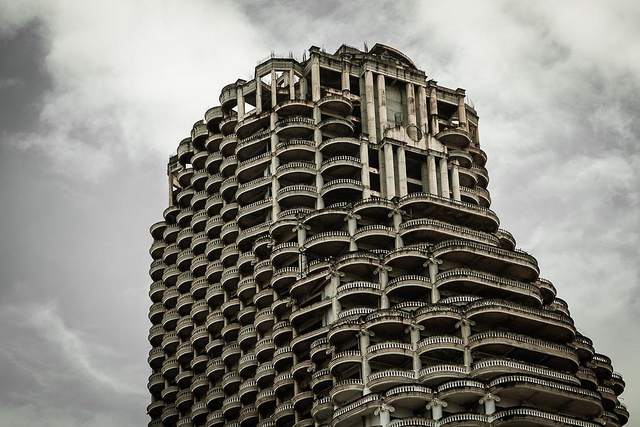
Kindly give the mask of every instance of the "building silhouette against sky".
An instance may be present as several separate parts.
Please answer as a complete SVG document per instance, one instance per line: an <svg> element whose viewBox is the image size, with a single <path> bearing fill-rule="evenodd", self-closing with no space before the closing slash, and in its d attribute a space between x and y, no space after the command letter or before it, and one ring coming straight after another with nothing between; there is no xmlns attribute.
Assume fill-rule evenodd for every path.
<svg viewBox="0 0 640 427"><path fill-rule="evenodd" d="M628 422L628 410L617 400L625 385L607 357L596 352L590 339L577 332L566 303L557 297L553 283L541 278L535 257L517 249L513 235L499 228L499 219L491 209L485 153L480 147L477 112L465 102L465 90L440 87L401 52L378 43L366 52L344 45L331 55L314 46L303 61L275 56L257 65L253 81L238 80L222 89L219 106L210 109L181 143L168 165L169 202L162 221L152 225L150 334L149 426L445 426L620 426Z"/></svg>

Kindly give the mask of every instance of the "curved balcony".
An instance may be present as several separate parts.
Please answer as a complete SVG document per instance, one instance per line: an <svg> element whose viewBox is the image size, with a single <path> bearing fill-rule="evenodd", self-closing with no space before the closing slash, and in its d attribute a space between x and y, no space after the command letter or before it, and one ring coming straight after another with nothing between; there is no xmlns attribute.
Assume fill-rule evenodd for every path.
<svg viewBox="0 0 640 427"><path fill-rule="evenodd" d="M159 418L166 403L162 400L153 400L152 403L147 406L147 412L149 416L153 419L154 418Z"/></svg>
<svg viewBox="0 0 640 427"><path fill-rule="evenodd" d="M190 271L184 271L177 276L176 283L176 287L181 294L188 293L190 289L193 282L193 276Z"/></svg>
<svg viewBox="0 0 640 427"><path fill-rule="evenodd" d="M225 364L229 366L233 366L237 362L241 355L241 350L238 344L228 344L223 350L221 356Z"/></svg>
<svg viewBox="0 0 640 427"><path fill-rule="evenodd" d="M170 425L175 424L179 416L179 413L176 406L174 404L170 405L166 405L162 411L160 419L164 425Z"/></svg>
<svg viewBox="0 0 640 427"><path fill-rule="evenodd" d="M330 138L341 137L349 137L353 135L355 130L355 126L352 121L342 118L332 118L328 118L322 121L317 125L322 132L324 137Z"/></svg>
<svg viewBox="0 0 640 427"><path fill-rule="evenodd" d="M558 313L529 307L502 300L491 300L483 299L467 305L465 310L468 318L482 324L497 325L509 325L509 329L530 336L557 342L572 342L576 333L571 317Z"/></svg>
<svg viewBox="0 0 640 427"><path fill-rule="evenodd" d="M153 374L149 376L147 386L149 391L154 395L159 396L161 392L165 386L165 382L164 377L160 374Z"/></svg>
<svg viewBox="0 0 640 427"><path fill-rule="evenodd" d="M237 120L237 116L234 111L234 115L225 118L220 122L219 127L221 132L223 136L235 135L233 133L238 122Z"/></svg>
<svg viewBox="0 0 640 427"><path fill-rule="evenodd" d="M268 210L266 206L257 203L247 208L246 215L239 216L239 225L243 227L248 226L248 228L243 228L236 241L243 254L251 251L256 258L256 262L269 256L266 253L268 249L266 246L271 241L264 239L269 237L268 231L271 221L267 219ZM257 219L262 220L264 215L264 222L252 225ZM248 274L247 269L241 267L245 275ZM268 198L269 202L270 203L272 199Z"/></svg>
<svg viewBox="0 0 640 427"><path fill-rule="evenodd" d="M220 189L220 193L222 197L228 204L232 204L232 200L235 200L235 196L238 186L238 182L237 178L233 177L229 177L223 181ZM233 203L236 205L235 207L237 213L237 207L238 207L236 203Z"/></svg>
<svg viewBox="0 0 640 427"><path fill-rule="evenodd" d="M295 413L293 403L281 403L275 407L273 418L275 422L278 427L290 425L294 421Z"/></svg>
<svg viewBox="0 0 640 427"><path fill-rule="evenodd" d="M258 115L252 114L246 116L236 125L235 130L236 135L241 139L248 138L260 131L264 132L264 129L267 129L267 134L270 123L270 112L266 111Z"/></svg>
<svg viewBox="0 0 640 427"><path fill-rule="evenodd" d="M238 215L238 225L243 228L243 234L247 234L250 228L257 227L255 230L254 237L258 234L268 230L268 215L271 211L272 207L272 197L263 197L258 200L240 208ZM246 241L247 237L243 240Z"/></svg>
<svg viewBox="0 0 640 427"><path fill-rule="evenodd" d="M240 358L238 364L238 372L243 378L247 379L251 379L255 382L252 378L255 376L256 370L258 366L257 358L254 354L250 352Z"/></svg>
<svg viewBox="0 0 640 427"><path fill-rule="evenodd" d="M180 248L184 249L189 248L193 237L193 230L189 227L181 230L180 231L177 235L176 242L179 246Z"/></svg>
<svg viewBox="0 0 640 427"><path fill-rule="evenodd" d="M594 371L599 379L606 379L610 378L613 373L613 369L611 363L611 359L604 355L596 353L593 357L591 361L595 364Z"/></svg>
<svg viewBox="0 0 640 427"><path fill-rule="evenodd" d="M472 335L469 339L469 348L473 351L479 351L484 353L503 357L507 355L511 358L522 361L537 364L555 369L572 372L576 371L579 365L579 360L575 350L565 345L550 342L522 335L504 331L486 331Z"/></svg>
<svg viewBox="0 0 640 427"><path fill-rule="evenodd" d="M422 339L417 345L417 353L423 358L428 358L434 360L456 360L461 359L464 348L464 344L461 338L451 335L435 335Z"/></svg>
<svg viewBox="0 0 640 427"><path fill-rule="evenodd" d="M295 328L300 329L305 321L309 321L311 319L315 319L322 318L323 314L331 307L332 303L331 298L327 297L319 301L304 307L302 307L292 312L289 318L291 323Z"/></svg>
<svg viewBox="0 0 640 427"><path fill-rule="evenodd" d="M163 234L166 228L167 228L167 224L166 221L161 221L154 223L150 228L150 233L154 239L154 240L158 241L163 239Z"/></svg>
<svg viewBox="0 0 640 427"><path fill-rule="evenodd" d="M489 181L489 177L487 169L484 167L476 164L471 167L472 172L475 173L478 181L478 185L483 188L487 188Z"/></svg>
<svg viewBox="0 0 640 427"><path fill-rule="evenodd" d="M219 147L223 137L222 133L215 132L217 133L212 133L207 139L205 142L205 148L206 148L208 152L212 153L219 152Z"/></svg>
<svg viewBox="0 0 640 427"><path fill-rule="evenodd" d="M275 395L271 387L263 390L257 394L256 399L255 405L258 410L262 413L268 413L272 412L275 407Z"/></svg>
<svg viewBox="0 0 640 427"><path fill-rule="evenodd" d="M162 297L166 289L166 288L165 284L161 282L163 281L158 280L160 281L156 281L151 284L149 292L149 296L152 301L152 302L157 303L162 301Z"/></svg>
<svg viewBox="0 0 640 427"><path fill-rule="evenodd" d="M310 183L314 182L316 175L316 168L314 162L291 162L280 165L276 170L276 176L281 184L286 185L289 183Z"/></svg>
<svg viewBox="0 0 640 427"><path fill-rule="evenodd" d="M206 190L202 190L194 193L193 197L191 199L190 204L192 208L194 211L198 211L204 209L206 205L209 195Z"/></svg>
<svg viewBox="0 0 640 427"><path fill-rule="evenodd" d="M328 256L338 254L348 249L351 239L348 233L344 231L330 231L317 234L307 238L304 243L305 250L323 256Z"/></svg>
<svg viewBox="0 0 640 427"><path fill-rule="evenodd" d="M323 397L314 400L311 410L311 414L314 420L319 424L325 423L331 419L333 415L333 404L330 397Z"/></svg>
<svg viewBox="0 0 640 427"><path fill-rule="evenodd" d="M302 116L292 116L281 119L277 122L275 128L275 132L280 138L287 139L310 139L313 135L315 124L314 120L310 118Z"/></svg>
<svg viewBox="0 0 640 427"><path fill-rule="evenodd" d="M324 140L318 147L322 154L327 157L340 156L351 156L359 160L361 142L359 139L350 137L339 136L337 137Z"/></svg>
<svg viewBox="0 0 640 427"><path fill-rule="evenodd" d="M193 320L189 317L184 317L177 321L176 332L182 339L189 338L193 330L194 326Z"/></svg>
<svg viewBox="0 0 640 427"><path fill-rule="evenodd" d="M211 358L207 363L205 371L205 375L213 384L224 375L225 371L225 366L223 360L220 358Z"/></svg>
<svg viewBox="0 0 640 427"><path fill-rule="evenodd" d="M417 275L405 275L393 279L386 285L385 292L389 298L399 298L403 300L407 300L414 299L418 295L428 295L431 290L431 284L428 277Z"/></svg>
<svg viewBox="0 0 640 427"><path fill-rule="evenodd" d="M224 391L221 387L215 387L209 389L207 393L205 401L209 409L214 410L220 409L225 396Z"/></svg>
<svg viewBox="0 0 640 427"><path fill-rule="evenodd" d="M598 427L602 424L582 420L575 418L551 413L531 408L517 407L501 410L491 415L492 422L491 426L516 425L549 427L553 426L564 425L584 427Z"/></svg>
<svg viewBox="0 0 640 427"><path fill-rule="evenodd" d="M164 252L163 256L163 260L166 265L170 265L175 263L178 255L181 251L181 247L177 244L170 244L172 245L168 245Z"/></svg>
<svg viewBox="0 0 640 427"><path fill-rule="evenodd" d="M280 141L276 146L275 154L282 162L303 161L313 162L315 158L315 150L316 146L314 141L297 139L289 140Z"/></svg>
<svg viewBox="0 0 640 427"><path fill-rule="evenodd" d="M336 377L353 368L359 367L361 364L362 356L360 350L347 350L347 351L336 353L332 356L331 360L329 363L328 368L331 374Z"/></svg>
<svg viewBox="0 0 640 427"><path fill-rule="evenodd" d="M250 158L239 163L235 173L240 183L247 183L260 177L264 177L266 172L269 168L271 164L272 154L269 150L266 152Z"/></svg>
<svg viewBox="0 0 640 427"><path fill-rule="evenodd" d="M162 258L164 251L167 246L166 242L165 242L161 239L157 240L155 240L149 250L149 253L154 260L158 260L158 259Z"/></svg>
<svg viewBox="0 0 640 427"><path fill-rule="evenodd" d="M198 278L202 276L205 272L207 268L208 261L205 255L200 255L195 257L194 257L191 263L190 270L192 278Z"/></svg>
<svg viewBox="0 0 640 427"><path fill-rule="evenodd" d="M321 189L320 194L323 198L327 198L331 201L347 201L351 202L357 200L361 197L363 189L362 182L355 179L350 179L340 178L325 183Z"/></svg>
<svg viewBox="0 0 640 427"><path fill-rule="evenodd" d="M239 252L238 248L236 244L227 244L220 253L220 261L226 269L235 265L239 256ZM238 231L237 224L233 223L227 223L223 229L221 235L222 239L229 241L236 241L233 237ZM223 276L225 274L223 271Z"/></svg>
<svg viewBox="0 0 640 427"><path fill-rule="evenodd" d="M208 391L209 387L209 383L208 379L206 375L199 375L194 377L191 384L190 389L193 395L197 397L201 397L203 395Z"/></svg>
<svg viewBox="0 0 640 427"><path fill-rule="evenodd" d="M359 305L368 307L377 306L382 292L378 283L360 281L355 282L350 282L339 286L337 290L337 296L342 306L355 306Z"/></svg>
<svg viewBox="0 0 640 427"><path fill-rule="evenodd" d="M405 240L405 244L409 245L415 243L427 242L434 243L449 239L461 238L480 242L494 246L499 246L499 240L493 235L488 233L476 231L469 228L450 224L441 220L425 219L408 220L401 224L399 232L400 236Z"/></svg>
<svg viewBox="0 0 640 427"><path fill-rule="evenodd" d="M401 385L406 385L414 383L416 380L414 371L410 370L394 369L385 370L376 372L369 374L367 386L371 391L375 392Z"/></svg>
<svg viewBox="0 0 640 427"><path fill-rule="evenodd" d="M199 150L194 150L194 154L191 159L191 162L195 171L201 170L206 166L204 166L209 154L209 152L204 148ZM193 186L192 182L188 183ZM195 177L195 172L194 175Z"/></svg>
<svg viewBox="0 0 640 427"><path fill-rule="evenodd" d="M257 409L255 405L251 404L242 408L240 412L239 417L240 427L247 427L256 425L258 420L258 413Z"/></svg>
<svg viewBox="0 0 640 427"><path fill-rule="evenodd" d="M187 187L189 187L191 179L193 175L194 171L194 169L190 167L186 168L184 168L178 172L176 177L178 181L178 182L183 189Z"/></svg>
<svg viewBox="0 0 640 427"><path fill-rule="evenodd" d="M457 224L469 227L476 230L490 232L494 232L498 230L499 224L499 220L497 216L493 211L476 205L426 193L414 193L403 197L398 204L398 207L411 214L413 218L431 218L449 222L454 218Z"/></svg>
<svg viewBox="0 0 640 427"><path fill-rule="evenodd" d="M291 367L293 359L293 352L289 346L285 346L277 349L274 353L273 358L273 362L275 370L281 372Z"/></svg>
<svg viewBox="0 0 640 427"><path fill-rule="evenodd" d="M359 228L355 233L353 237L359 249L378 249L393 248L396 240L396 231L391 227L380 225L370 225Z"/></svg>
<svg viewBox="0 0 640 427"><path fill-rule="evenodd" d="M439 273L436 277L436 285L442 294L451 293L473 295L490 298L496 297L523 303L527 305L539 306L542 302L542 298L538 289L535 285L522 281L505 278L498 275L483 272L468 268L455 268Z"/></svg>
<svg viewBox="0 0 640 427"><path fill-rule="evenodd" d="M162 324L164 328L168 331L171 331L175 329L176 324L180 317L178 312L174 309L170 309L165 312L162 318Z"/></svg>
<svg viewBox="0 0 640 427"><path fill-rule="evenodd" d="M291 185L278 190L276 198L277 201L283 209L289 209L295 207L305 207L314 208L317 197L317 187L309 185Z"/></svg>
<svg viewBox="0 0 640 427"><path fill-rule="evenodd" d="M165 334L162 340L162 348L165 353L171 354L175 353L175 351L180 341L176 333L177 332L170 332Z"/></svg>
<svg viewBox="0 0 640 427"><path fill-rule="evenodd" d="M206 225L205 230L210 237L212 237L212 231L210 231L210 222L214 222L221 220L219 214L224 205L224 201L222 197L218 195L209 197L205 205L205 210L210 217Z"/></svg>
<svg viewBox="0 0 640 427"><path fill-rule="evenodd" d="M330 228L334 230L337 229L344 228L345 223L345 219L350 212L344 207L335 207L331 206L331 207L316 210L306 213L301 213L300 216L303 217L304 225L309 226L312 230ZM292 220L291 224L294 226L298 223Z"/></svg>
<svg viewBox="0 0 640 427"><path fill-rule="evenodd" d="M237 372L232 371L224 374L222 378L221 384L224 391L226 395L233 395L237 392L242 381L242 379Z"/></svg>
<svg viewBox="0 0 640 427"><path fill-rule="evenodd" d="M207 419L205 426L206 427L219 427L224 425L225 423L225 419L223 414L221 410L217 410L217 411L212 412L208 415L206 419Z"/></svg>
<svg viewBox="0 0 640 427"><path fill-rule="evenodd" d="M177 258L177 266L180 271L184 272L189 270L191 262L194 256L193 252L189 248L181 251Z"/></svg>
<svg viewBox="0 0 640 427"><path fill-rule="evenodd" d="M254 273L253 277L257 284L268 284L273 274L273 267L269 260L265 260L258 263L254 266ZM261 292L256 295L263 294Z"/></svg>
<svg viewBox="0 0 640 427"><path fill-rule="evenodd" d="M148 363L152 369L156 370L161 367L163 362L165 359L165 355L164 351L160 348L152 348L149 353L148 360L147 358Z"/></svg>
<svg viewBox="0 0 640 427"><path fill-rule="evenodd" d="M175 356L180 364L184 366L188 366L193 359L194 355L194 351L187 336L186 341L180 344L176 349ZM176 381L183 389L185 381L187 384L187 388L191 383L191 379L194 373L190 370L184 370L176 377Z"/></svg>
<svg viewBox="0 0 640 427"><path fill-rule="evenodd" d="M194 236L191 242L190 248L193 255L201 255L204 251L205 248L208 241L208 237L204 231L204 227L208 218L206 212L199 212L203 215L200 216L201 222L198 224L196 224L199 231ZM194 222L192 219L192 225Z"/></svg>
<svg viewBox="0 0 640 427"><path fill-rule="evenodd" d="M297 263L300 250L297 242L287 242L279 244L273 247L270 257L271 262L275 268L281 268L279 267L290 265L294 263Z"/></svg>
<svg viewBox="0 0 640 427"><path fill-rule="evenodd" d="M225 222L230 222L234 220L237 214L239 206L238 203L234 202L227 202L220 211L220 215Z"/></svg>
<svg viewBox="0 0 640 427"><path fill-rule="evenodd" d="M270 145L270 130L266 130L241 139L236 146L236 155L239 161L244 161L253 157L263 152L267 151Z"/></svg>
<svg viewBox="0 0 640 427"><path fill-rule="evenodd" d="M210 360L207 354L203 354L195 357L190 361L190 367L193 372L197 374L202 374L205 372L208 361Z"/></svg>
<svg viewBox="0 0 640 427"><path fill-rule="evenodd" d="M313 102L302 99L291 99L280 102L275 106L274 110L278 115L280 117L297 116L312 117L314 105Z"/></svg>
<svg viewBox="0 0 640 427"><path fill-rule="evenodd" d="M242 406L240 399L237 395L233 395L228 397L223 400L222 409L223 414L227 420L232 420L236 419L239 415L240 410Z"/></svg>
<svg viewBox="0 0 640 427"><path fill-rule="evenodd" d="M467 375L466 369L464 365L450 364L437 364L424 367L418 372L418 377L421 383L429 385L439 384L445 381L465 378Z"/></svg>
<svg viewBox="0 0 640 427"><path fill-rule="evenodd" d="M438 140L449 148L458 149L464 149L469 145L471 141L471 137L469 133L465 130L459 127L455 128L449 128L442 130L437 134L435 136Z"/></svg>
<svg viewBox="0 0 640 427"><path fill-rule="evenodd" d="M224 300L224 291L221 285L210 285L207 289L205 296L205 300L206 300L210 307L216 308L220 307Z"/></svg>
<svg viewBox="0 0 640 427"><path fill-rule="evenodd" d="M176 225L170 225L168 226L167 226L163 233L163 239L167 244L171 244L175 242L179 232L180 232L180 228Z"/></svg>
<svg viewBox="0 0 640 427"><path fill-rule="evenodd" d="M277 397L281 398L293 393L294 382L293 375L289 372L285 372L278 375L274 378L273 389Z"/></svg>
<svg viewBox="0 0 640 427"><path fill-rule="evenodd" d="M164 217L167 224L167 228L170 224L174 224L178 213L179 213L180 208L178 207L180 206L170 205L163 212L163 217Z"/></svg>
<svg viewBox="0 0 640 427"><path fill-rule="evenodd" d="M355 421L360 421L364 417L368 415L372 415L376 409L378 409L381 405L380 397L376 394L369 394L347 405L335 410L333 414L333 419L331 425L335 427L343 427L351 424Z"/></svg>
<svg viewBox="0 0 640 427"><path fill-rule="evenodd" d="M162 279L162 276L166 267L166 264L161 260L156 260L151 263L149 271L149 274L154 281L158 281Z"/></svg>
<svg viewBox="0 0 640 427"><path fill-rule="evenodd" d="M345 178L347 179L361 176L362 170L362 164L359 157L343 155L330 157L323 161L321 166L320 171L325 179L326 180L341 178Z"/></svg>
<svg viewBox="0 0 640 427"><path fill-rule="evenodd" d="M191 189L192 188L188 188L182 190L177 193L176 199L177 203L183 208L185 208L190 207L191 203L191 200L195 193L195 190Z"/></svg>
<svg viewBox="0 0 640 427"><path fill-rule="evenodd" d="M269 385L271 385L275 374L275 370L271 361L260 364L256 370L255 374L255 378L259 386L263 389Z"/></svg>
<svg viewBox="0 0 640 427"><path fill-rule="evenodd" d="M323 97L315 103L319 107L324 114L333 114L342 116L346 116L350 115L353 109L353 104L347 97L339 95L335 95L331 94Z"/></svg>
<svg viewBox="0 0 640 427"><path fill-rule="evenodd" d="M163 271L162 280L165 284L165 285L169 287L173 287L176 283L177 278L181 272L177 266L172 266L167 268Z"/></svg>
<svg viewBox="0 0 640 427"><path fill-rule="evenodd" d="M245 305L245 307L240 310L237 315L237 319L240 324L244 326L252 325L257 311L257 307L253 305ZM245 278L240 284L248 280L253 284L253 278ZM242 297L239 295L238 296L242 301Z"/></svg>
<svg viewBox="0 0 640 427"><path fill-rule="evenodd" d="M414 352L410 343L391 341L386 341L379 343L373 344L368 347L365 356L370 363L380 363L384 365L395 366L403 366L412 361Z"/></svg>
<svg viewBox="0 0 640 427"><path fill-rule="evenodd" d="M242 327L239 331L237 340L239 345L244 349L249 348L255 344L257 340L256 328L252 325L248 325Z"/></svg>
<svg viewBox="0 0 640 427"><path fill-rule="evenodd" d="M293 328L288 320L284 320L277 323L273 326L272 338L276 346L284 346L289 344L293 336Z"/></svg>
<svg viewBox="0 0 640 427"><path fill-rule="evenodd" d="M214 151L209 154L205 162L204 166L206 170L210 175L207 181L205 181L205 187L211 194L215 192L215 188L209 188L210 186L209 180L217 176L223 176L219 173L220 171L220 166L223 160L222 154L218 151Z"/></svg>
<svg viewBox="0 0 640 427"><path fill-rule="evenodd" d="M179 369L179 363L175 357L171 357L164 360L162 364L161 371L163 377L170 380L174 379L178 373Z"/></svg>
<svg viewBox="0 0 640 427"><path fill-rule="evenodd" d="M209 340L209 334L206 327L199 327L194 329L191 335L190 340L192 346L196 349L203 349Z"/></svg>
<svg viewBox="0 0 640 427"><path fill-rule="evenodd" d="M164 328L160 325L152 325L149 331L148 338L148 340L151 345L155 347L159 345L163 342L163 338L165 334Z"/></svg>

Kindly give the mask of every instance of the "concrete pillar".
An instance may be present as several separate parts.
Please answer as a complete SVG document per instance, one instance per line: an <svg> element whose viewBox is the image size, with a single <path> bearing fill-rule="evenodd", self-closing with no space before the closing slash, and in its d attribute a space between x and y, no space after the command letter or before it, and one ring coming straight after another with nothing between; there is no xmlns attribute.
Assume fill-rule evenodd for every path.
<svg viewBox="0 0 640 427"><path fill-rule="evenodd" d="M429 257L423 265L424 267L428 267L429 273L429 277L431 284L431 303L435 303L439 301L440 295L436 285L436 278L439 271L438 265L442 264L442 260L436 258L432 255L429 255Z"/></svg>
<svg viewBox="0 0 640 427"><path fill-rule="evenodd" d="M402 145L397 148L398 172L399 194L400 197L406 196L408 194L407 173L405 147Z"/></svg>
<svg viewBox="0 0 640 427"><path fill-rule="evenodd" d="M363 199L367 199L371 197L371 190L370 181L369 166L368 141L361 139L360 150L360 159L362 163L361 179L363 186Z"/></svg>
<svg viewBox="0 0 640 427"><path fill-rule="evenodd" d="M388 273L392 270L391 267L384 266L380 266L373 272L378 274L378 279L382 293L381 300L381 308L384 309L389 308L390 304L386 293L386 289L388 282Z"/></svg>
<svg viewBox="0 0 640 427"><path fill-rule="evenodd" d="M343 61L343 67L341 77L341 87L344 95L350 92L350 63L347 61Z"/></svg>
<svg viewBox="0 0 640 427"><path fill-rule="evenodd" d="M441 419L443 415L442 410L442 409L448 405L447 402L446 402L435 397L427 404L427 410L431 410L432 414L432 419L437 420Z"/></svg>
<svg viewBox="0 0 640 427"><path fill-rule="evenodd" d="M377 138L376 122L375 113L375 100L373 79L373 75L371 70L365 70L365 96L366 102L367 124L367 129L369 136L369 140L374 143L377 143L378 139Z"/></svg>
<svg viewBox="0 0 640 427"><path fill-rule="evenodd" d="M461 200L460 190L459 175L459 170L458 161L454 160L452 163L451 176L451 181L452 199L459 201Z"/></svg>
<svg viewBox="0 0 640 427"><path fill-rule="evenodd" d="M319 60L315 54L311 59L311 69L312 101L317 102L321 97L320 71Z"/></svg>
<svg viewBox="0 0 640 427"><path fill-rule="evenodd" d="M393 146L388 142L384 144L384 169L386 197L388 200L396 196L396 186L394 170L394 165Z"/></svg>
<svg viewBox="0 0 640 427"><path fill-rule="evenodd" d="M428 116L426 100L426 92L424 86L418 86L418 101L417 105L419 118L419 127L422 131L425 136L428 132Z"/></svg>
<svg viewBox="0 0 640 427"><path fill-rule="evenodd" d="M415 92L414 85L411 83L407 83L406 87L407 99L408 125L417 125L416 111Z"/></svg>
<svg viewBox="0 0 640 427"><path fill-rule="evenodd" d="M290 100L294 100L295 98L295 77L294 70L290 68L289 73L289 79L288 77L289 84L289 88Z"/></svg>
<svg viewBox="0 0 640 427"><path fill-rule="evenodd" d="M280 211L280 207L277 198L277 194L280 187L278 180L276 177L276 171L279 165L279 160L277 156L273 155L271 159L270 171L272 178L272 186L271 190L272 198L272 219L277 220L277 215ZM270 141L270 149L272 153L275 153L276 147L279 141L279 137L275 132L271 132ZM273 111L270 115L271 130L273 130L278 120L278 115Z"/></svg>
<svg viewBox="0 0 640 427"><path fill-rule="evenodd" d="M478 403L483 404L485 409L485 414L490 415L496 412L496 402L500 402L500 397L494 395L490 393L486 393L485 396L480 399Z"/></svg>
<svg viewBox="0 0 640 427"><path fill-rule="evenodd" d="M379 425L382 427L386 427L391 421L390 413L395 411L394 407L388 404L382 403L379 408L374 411L374 416L379 416Z"/></svg>
<svg viewBox="0 0 640 427"><path fill-rule="evenodd" d="M385 79L384 75L380 74L377 77L378 112L379 126L379 138L381 141L384 137L387 126L387 118L386 95L386 90Z"/></svg>
<svg viewBox="0 0 640 427"><path fill-rule="evenodd" d="M441 196L448 198L450 197L450 190L449 185L448 170L447 161L445 158L441 158L439 163L440 171L440 182L441 186L440 191Z"/></svg>
<svg viewBox="0 0 640 427"><path fill-rule="evenodd" d="M358 251L358 246L354 239L354 236L357 230L357 220L361 219L361 216L350 212L344 219L347 223L348 228L348 232L350 236L350 246L349 251Z"/></svg>
<svg viewBox="0 0 640 427"><path fill-rule="evenodd" d="M462 129L468 130L466 115L465 102L465 91L462 89L457 89L458 103L458 113L459 125Z"/></svg>
<svg viewBox="0 0 640 427"><path fill-rule="evenodd" d="M393 218L394 230L396 234L395 247L396 249L400 248L404 246L403 240L399 233L402 220L402 214L405 212L395 206L393 210L387 215Z"/></svg>
<svg viewBox="0 0 640 427"><path fill-rule="evenodd" d="M471 366L473 362L471 352L469 348L469 338L471 335L471 326L476 324L474 321L467 319L463 319L456 323L455 327L460 329L464 347L464 353L463 357L464 359L464 363L467 373L471 373Z"/></svg>
<svg viewBox="0 0 640 427"><path fill-rule="evenodd" d="M277 104L277 84L276 71L272 69L271 72L271 100L272 108L274 108Z"/></svg>
<svg viewBox="0 0 640 427"><path fill-rule="evenodd" d="M429 94L429 115L431 123L431 131L432 135L436 135L439 131L439 124L437 120L438 118L437 95L436 88L431 86Z"/></svg>
<svg viewBox="0 0 640 427"><path fill-rule="evenodd" d="M237 94L237 98L238 122L239 122L244 118L245 114L245 103L244 99L243 88L242 86L238 86L236 90Z"/></svg>
<svg viewBox="0 0 640 427"><path fill-rule="evenodd" d="M314 108L314 120L316 125L314 132L315 152L316 174L316 184L318 196L317 195L316 208L320 209L324 208L324 201L320 195L320 193L324 184L324 180L320 171L321 166L323 161L323 156L319 148L322 141L322 132L318 125L321 120L321 113L320 108L316 105Z"/></svg>
<svg viewBox="0 0 640 427"><path fill-rule="evenodd" d="M418 373L422 367L422 364L419 356L417 352L418 344L420 340L420 331L425 329L424 326L413 323L405 330L405 333L409 332L411 340L413 355L412 367L417 379Z"/></svg>
<svg viewBox="0 0 640 427"><path fill-rule="evenodd" d="M341 310L341 306L339 301L337 297L337 290L341 282L340 278L345 274L333 269L328 277L330 277L330 295L332 303L332 322L335 322L338 318L339 314Z"/></svg>
<svg viewBox="0 0 640 427"><path fill-rule="evenodd" d="M256 83L256 113L259 114L262 112L262 84L261 77L257 75L256 75L255 79Z"/></svg>
<svg viewBox="0 0 640 427"><path fill-rule="evenodd" d="M438 195L437 180L437 176L435 156L429 153L427 161L428 173L428 177L429 193L434 195Z"/></svg>
<svg viewBox="0 0 640 427"><path fill-rule="evenodd" d="M307 79L304 76L300 78L300 98L303 99L307 99L308 85Z"/></svg>
<svg viewBox="0 0 640 427"><path fill-rule="evenodd" d="M368 361L366 357L367 349L369 345L370 341L370 337L373 333L365 329L361 329L358 333L362 364L361 367L362 378L365 385L363 389L363 395L369 394L370 390L366 385L368 382L368 378L371 372L370 366Z"/></svg>
<svg viewBox="0 0 640 427"><path fill-rule="evenodd" d="M429 187L428 166L428 161L423 161L421 164L421 176L422 192L426 193L429 192Z"/></svg>

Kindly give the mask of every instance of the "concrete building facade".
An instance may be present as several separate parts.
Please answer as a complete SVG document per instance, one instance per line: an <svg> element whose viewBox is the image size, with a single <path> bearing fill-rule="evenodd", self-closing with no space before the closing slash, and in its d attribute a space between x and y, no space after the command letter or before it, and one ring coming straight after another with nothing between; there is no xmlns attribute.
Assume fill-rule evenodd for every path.
<svg viewBox="0 0 640 427"><path fill-rule="evenodd" d="M151 226L152 243L150 328L149 426L337 426L624 426L629 412L617 399L626 385L607 357L596 352L590 339L577 332L566 303L557 297L553 283L541 278L535 258L517 249L514 237L502 228L490 205L486 154L480 147L477 112L465 102L465 90L445 88L430 80L403 53L378 43L367 52L343 45L332 55L312 46L305 61L273 57L257 65L252 81L239 80L223 88L218 106L210 109L181 143L168 165L169 202L163 220Z"/></svg>

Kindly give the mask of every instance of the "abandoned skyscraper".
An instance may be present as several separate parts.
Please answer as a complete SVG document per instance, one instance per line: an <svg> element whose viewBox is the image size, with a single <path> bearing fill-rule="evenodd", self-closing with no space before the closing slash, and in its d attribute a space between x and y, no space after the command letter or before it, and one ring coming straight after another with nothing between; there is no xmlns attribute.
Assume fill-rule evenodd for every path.
<svg viewBox="0 0 640 427"><path fill-rule="evenodd" d="M566 305L550 282L540 277L536 259L517 248L513 235L499 228L499 220L490 207L485 153L480 147L477 112L465 102L465 90L441 87L398 50L378 44L366 52L343 45L333 55L313 46L304 62L274 56L257 65L253 81L239 80L223 88L218 106L211 108L179 145L168 165L169 202L162 221L152 225L150 312L150 426L336 426L622 426L629 414L618 398L625 384L607 357L596 352L590 339L577 332Z"/></svg>

